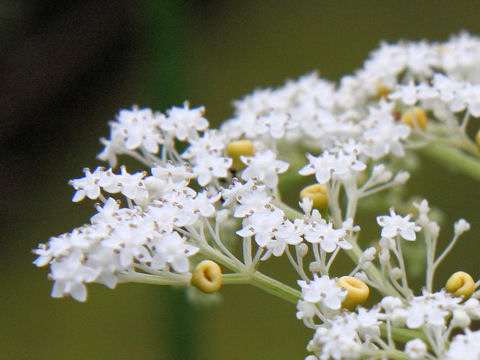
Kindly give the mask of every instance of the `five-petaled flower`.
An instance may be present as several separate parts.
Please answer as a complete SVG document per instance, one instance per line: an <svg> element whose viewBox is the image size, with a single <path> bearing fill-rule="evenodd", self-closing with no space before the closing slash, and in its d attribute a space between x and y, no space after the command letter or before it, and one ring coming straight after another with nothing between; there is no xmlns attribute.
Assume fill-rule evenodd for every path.
<svg viewBox="0 0 480 360"><path fill-rule="evenodd" d="M411 241L416 240L416 236L415 232L421 231L421 227L414 222L409 221L411 216L411 213L403 217L396 214L394 209L392 207L390 210L390 216L386 215L378 216L377 219L377 223L382 226L381 237L392 238L400 234L400 236L406 240Z"/></svg>

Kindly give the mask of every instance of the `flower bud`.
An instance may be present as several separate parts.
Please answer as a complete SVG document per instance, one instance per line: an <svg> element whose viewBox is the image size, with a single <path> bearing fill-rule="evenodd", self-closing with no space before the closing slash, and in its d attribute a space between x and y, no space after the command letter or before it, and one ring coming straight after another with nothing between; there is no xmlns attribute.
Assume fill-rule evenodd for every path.
<svg viewBox="0 0 480 360"><path fill-rule="evenodd" d="M343 276L337 281L337 285L347 291L347 295L342 303L342 307L349 309L353 309L357 305L361 304L368 298L369 294L369 288L364 282L357 278L349 276Z"/></svg>
<svg viewBox="0 0 480 360"><path fill-rule="evenodd" d="M452 322L455 327L464 328L470 326L471 322L471 320L467 312L462 309L458 309L454 310L453 315Z"/></svg>
<svg viewBox="0 0 480 360"><path fill-rule="evenodd" d="M464 299L468 298L474 292L475 288L475 284L473 278L467 273L462 271L458 271L450 276L446 283L445 287L448 292L452 293L453 296L458 297L463 296Z"/></svg>
<svg viewBox="0 0 480 360"><path fill-rule="evenodd" d="M295 246L296 250L298 256L302 258L308 253L308 247L305 243L301 243Z"/></svg>
<svg viewBox="0 0 480 360"><path fill-rule="evenodd" d="M191 284L196 287L200 290L206 293L212 293L217 291L221 288L222 282L222 270L218 264L210 260L205 260L197 264L192 274Z"/></svg>
<svg viewBox="0 0 480 360"><path fill-rule="evenodd" d="M386 249L381 249L379 253L379 257L378 258L381 264L383 265L387 265L390 261L390 252Z"/></svg>
<svg viewBox="0 0 480 360"><path fill-rule="evenodd" d="M397 297L391 296L387 296L382 299L380 303L383 308L387 313L391 313L395 310L401 308L402 308L402 301Z"/></svg>
<svg viewBox="0 0 480 360"><path fill-rule="evenodd" d="M241 160L240 156L253 156L254 152L254 147L252 141L248 140L237 140L239 141L234 141L227 145L226 150L226 155L232 159L232 168L236 170L240 170L244 168L245 164Z"/></svg>
<svg viewBox="0 0 480 360"><path fill-rule="evenodd" d="M321 273L324 269L324 265L319 261L312 261L309 265L309 271L313 273Z"/></svg>
<svg viewBox="0 0 480 360"><path fill-rule="evenodd" d="M420 339L416 338L407 342L405 346L405 353L408 357L410 359L414 360L421 359L425 359L425 358L427 354L427 345Z"/></svg>
<svg viewBox="0 0 480 360"><path fill-rule="evenodd" d="M391 275L394 280L398 280L401 279L403 272L399 267L394 267L391 272Z"/></svg>
<svg viewBox="0 0 480 360"><path fill-rule="evenodd" d="M377 252L377 249L374 247L372 246L366 249L365 249L359 259L359 263L361 263L370 262L374 260Z"/></svg>
<svg viewBox="0 0 480 360"><path fill-rule="evenodd" d="M313 208L320 209L325 209L328 203L327 192L326 186L321 184L313 184L302 189L299 196L301 200L306 197L313 201Z"/></svg>
<svg viewBox="0 0 480 360"><path fill-rule="evenodd" d="M414 127L418 127L422 129L423 130L425 130L427 123L427 116L424 110L418 107L414 107L413 109L409 109L402 114L401 121L404 124L408 125L413 128Z"/></svg>

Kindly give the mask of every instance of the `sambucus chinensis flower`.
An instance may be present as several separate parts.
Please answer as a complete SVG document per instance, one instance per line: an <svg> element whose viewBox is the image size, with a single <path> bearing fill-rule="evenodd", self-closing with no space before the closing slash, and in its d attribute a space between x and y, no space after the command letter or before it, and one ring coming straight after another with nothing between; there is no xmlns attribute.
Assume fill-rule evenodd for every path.
<svg viewBox="0 0 480 360"><path fill-rule="evenodd" d="M53 297L70 296L79 301L86 301L88 283L101 283L112 289L120 283L133 282L187 287L192 285L207 293L216 292L223 286L248 283L298 306L296 315L314 334L307 346L308 359L455 359L478 358L478 332L470 328L480 317L480 305L475 292L479 282L465 272L455 272L445 283L445 289L435 288L435 271L470 225L464 218L455 222L452 240L439 250L440 227L426 199L413 204L415 214L401 215L412 205L393 192L384 197L376 195L407 183L417 149L476 179L480 178L480 154L478 137L473 140L467 130L480 115L480 39L464 32L443 43L414 42L382 43L354 74L342 77L337 84L311 73L275 89L259 89L234 103L234 116L217 129L211 129L203 106L191 107L188 101L163 113L140 107L120 111L110 126L110 137L100 140L105 147L98 157L112 168L84 169L84 176L71 180L74 203L87 199L99 201L89 223L53 238L35 248L35 266L49 266ZM297 280L296 286L264 274L262 264L282 255L287 259ZM381 215L390 207L389 215L375 216L381 232L373 239L365 239L356 213L367 207ZM422 290L410 287L411 262L421 262L418 255L424 256L425 280ZM117 171L118 155L128 155L145 166L145 171L130 173L124 165ZM305 175L317 183L302 190L298 204L283 200L289 193L298 194ZM372 291L380 301L368 309L360 306ZM352 260L351 268L334 266L341 253ZM415 258L408 252L414 246Z"/></svg>

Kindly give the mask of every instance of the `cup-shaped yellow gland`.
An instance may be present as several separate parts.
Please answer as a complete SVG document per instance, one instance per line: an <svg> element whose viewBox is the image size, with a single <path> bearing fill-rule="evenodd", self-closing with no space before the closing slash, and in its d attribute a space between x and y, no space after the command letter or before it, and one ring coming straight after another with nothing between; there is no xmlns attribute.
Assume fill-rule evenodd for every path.
<svg viewBox="0 0 480 360"><path fill-rule="evenodd" d="M475 283L472 277L467 273L462 271L458 271L451 275L447 281L445 287L448 292L452 293L453 296L458 297L463 296L464 300L465 299L469 298L475 290Z"/></svg>
<svg viewBox="0 0 480 360"><path fill-rule="evenodd" d="M377 88L377 92L375 93L374 98L377 100L379 100L383 98L386 98L388 94L392 92L392 90L385 86L384 82L380 80L375 83L375 84Z"/></svg>
<svg viewBox="0 0 480 360"><path fill-rule="evenodd" d="M226 151L226 155L232 159L232 168L236 170L242 170L246 165L241 161L240 156L253 156L254 152L254 147L252 141L248 140L237 140L239 141L234 141L227 145Z"/></svg>
<svg viewBox="0 0 480 360"><path fill-rule="evenodd" d="M478 130L476 135L475 137L475 141L478 147L480 148L480 130Z"/></svg>
<svg viewBox="0 0 480 360"><path fill-rule="evenodd" d="M326 186L321 184L315 184L306 187L302 189L299 196L301 200L306 197L307 197L313 201L313 208L321 209L325 209L328 205L327 190Z"/></svg>
<svg viewBox="0 0 480 360"><path fill-rule="evenodd" d="M341 306L350 310L354 309L356 305L362 304L369 296L369 288L364 282L357 278L350 276L343 276L337 281L337 285L346 290L347 294Z"/></svg>
<svg viewBox="0 0 480 360"><path fill-rule="evenodd" d="M192 274L191 283L194 286L206 293L212 293L217 291L221 288L222 282L222 271L220 267L217 263L210 260L204 260L199 263L195 268Z"/></svg>
<svg viewBox="0 0 480 360"><path fill-rule="evenodd" d="M427 116L424 110L418 107L414 107L413 109L409 109L402 114L401 121L404 124L408 125L413 128L415 126L420 128L424 130L426 128L427 122Z"/></svg>

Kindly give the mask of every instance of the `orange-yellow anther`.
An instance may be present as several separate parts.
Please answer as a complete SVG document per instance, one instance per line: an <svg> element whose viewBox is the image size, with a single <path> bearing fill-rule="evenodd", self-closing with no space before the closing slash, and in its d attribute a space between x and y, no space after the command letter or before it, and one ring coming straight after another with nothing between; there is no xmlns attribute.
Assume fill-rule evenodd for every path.
<svg viewBox="0 0 480 360"><path fill-rule="evenodd" d="M325 209L328 203L327 192L326 186L321 184L315 184L306 187L302 189L299 196L301 201L305 197L307 197L313 201L313 208L321 209Z"/></svg>
<svg viewBox="0 0 480 360"><path fill-rule="evenodd" d="M415 126L420 128L424 130L426 128L427 122L427 116L424 110L418 107L414 107L413 109L409 109L402 114L401 121L404 124L408 125L413 128Z"/></svg>
<svg viewBox="0 0 480 360"><path fill-rule="evenodd" d="M222 282L222 270L218 264L210 260L204 260L199 263L195 268L192 274L191 283L194 286L206 293L212 293L217 291L221 288Z"/></svg>
<svg viewBox="0 0 480 360"><path fill-rule="evenodd" d="M465 299L471 296L475 289L475 283L472 277L467 273L462 271L458 271L451 275L447 281L445 287L448 292L452 293L453 296L458 297L462 296Z"/></svg>
<svg viewBox="0 0 480 360"><path fill-rule="evenodd" d="M240 156L253 156L254 152L254 147L252 141L248 140L237 140L239 141L234 141L227 145L226 150L226 155L232 158L232 168L236 170L241 170L246 166L241 160Z"/></svg>
<svg viewBox="0 0 480 360"><path fill-rule="evenodd" d="M354 309L356 305L362 304L369 296L369 288L364 282L357 278L350 276L343 276L337 281L337 285L346 290L347 294L343 302L342 303L342 307L349 309Z"/></svg>

